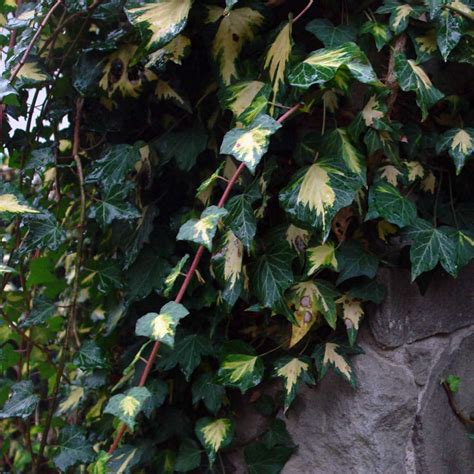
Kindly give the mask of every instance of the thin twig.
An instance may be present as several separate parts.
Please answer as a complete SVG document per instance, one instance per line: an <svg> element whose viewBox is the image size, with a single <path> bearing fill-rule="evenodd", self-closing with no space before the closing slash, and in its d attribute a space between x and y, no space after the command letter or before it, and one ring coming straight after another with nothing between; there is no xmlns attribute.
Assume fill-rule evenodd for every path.
<svg viewBox="0 0 474 474"><path fill-rule="evenodd" d="M80 205L80 216L78 240L77 244L75 268L74 280L71 299L71 306L65 332L59 365L56 374L52 397L43 431L39 450L35 467L33 473L38 474L41 472L41 464L59 392L60 384L62 379L66 361L66 357L71 335L75 328L75 324L77 317L77 302L80 285L80 272L82 261L82 255L84 239L85 205L84 182L81 162L79 157L80 145L80 126L83 103L83 97L76 100L76 111L74 123L73 153L78 169L78 174L81 200Z"/></svg>
<svg viewBox="0 0 474 474"><path fill-rule="evenodd" d="M309 0L308 3L298 15L293 19L292 23L295 24L306 12L312 5L314 2L314 0Z"/></svg>
<svg viewBox="0 0 474 474"><path fill-rule="evenodd" d="M49 19L54 12L61 4L63 0L57 0L55 4L51 8L45 16L39 26L37 30L25 51L19 62L15 68L12 72L10 76L10 81L13 81L17 76L19 72L26 62L27 59L31 52L42 31L46 25Z"/></svg>
<svg viewBox="0 0 474 474"><path fill-rule="evenodd" d="M196 271L198 265L202 257L205 247L201 245L197 251L190 267L175 299L175 303L180 303L184 297L186 291ZM139 382L139 386L144 387L158 352L160 345L160 341L155 341L151 352L147 360L147 362ZM245 163L241 163L228 182L219 202L217 207L223 207L228 198L233 187L242 172L245 168ZM116 450L122 437L126 430L126 425L122 422L107 453L111 454ZM302 105L298 103L292 107L280 117L277 121L280 124L296 112Z"/></svg>
<svg viewBox="0 0 474 474"><path fill-rule="evenodd" d="M464 414L461 410L457 405L447 382L443 380L442 385L447 395L449 404L452 410L456 416L464 425L469 426L474 426L474 420Z"/></svg>

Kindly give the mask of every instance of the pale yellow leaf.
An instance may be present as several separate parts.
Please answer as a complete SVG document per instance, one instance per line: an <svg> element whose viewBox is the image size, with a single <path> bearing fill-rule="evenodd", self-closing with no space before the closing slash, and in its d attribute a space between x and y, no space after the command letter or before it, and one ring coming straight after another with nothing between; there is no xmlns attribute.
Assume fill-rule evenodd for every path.
<svg viewBox="0 0 474 474"><path fill-rule="evenodd" d="M4 194L0 196L0 212L6 212L19 214L26 213L38 213L40 212L28 206L20 204L16 196L12 194Z"/></svg>

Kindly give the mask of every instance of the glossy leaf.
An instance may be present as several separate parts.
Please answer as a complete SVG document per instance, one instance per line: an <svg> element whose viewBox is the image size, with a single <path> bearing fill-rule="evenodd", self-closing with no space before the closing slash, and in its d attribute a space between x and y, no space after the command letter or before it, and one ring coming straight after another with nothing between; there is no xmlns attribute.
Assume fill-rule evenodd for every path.
<svg viewBox="0 0 474 474"><path fill-rule="evenodd" d="M122 394L116 395L110 398L104 410L104 413L109 413L115 416L125 423L129 428L133 430L136 422L137 415L142 411L144 403L151 395L148 389L144 387L135 387Z"/></svg>
<svg viewBox="0 0 474 474"><path fill-rule="evenodd" d="M447 150L449 155L453 159L456 169L456 173L459 174L464 166L467 160L471 158L474 154L474 128L457 128L446 131L440 138L437 144L437 149L438 153Z"/></svg>
<svg viewBox="0 0 474 474"><path fill-rule="evenodd" d="M0 420L11 418L19 418L26 419L33 413L40 400L33 390L33 383L30 381L22 381L12 385L10 396L3 407L0 412Z"/></svg>
<svg viewBox="0 0 474 474"><path fill-rule="evenodd" d="M259 384L262 379L264 368L262 360L257 356L253 355L228 353L221 358L218 374L218 382L225 386L240 389L242 393Z"/></svg>
<svg viewBox="0 0 474 474"><path fill-rule="evenodd" d="M195 431L198 438L205 449L211 464L215 461L216 457L218 451L228 446L232 442L234 434L234 424L230 419L224 418L217 419L205 418L201 418L196 424Z"/></svg>

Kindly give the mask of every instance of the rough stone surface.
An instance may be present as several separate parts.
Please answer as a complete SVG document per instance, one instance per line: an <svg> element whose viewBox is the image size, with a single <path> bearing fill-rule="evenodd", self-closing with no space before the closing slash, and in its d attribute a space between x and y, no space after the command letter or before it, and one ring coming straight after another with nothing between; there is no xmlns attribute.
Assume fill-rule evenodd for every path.
<svg viewBox="0 0 474 474"><path fill-rule="evenodd" d="M456 280L446 274L436 274L423 297L420 293L416 284L410 284L410 273L406 270L384 270L380 272L380 279L387 289L387 294L384 302L377 307L370 319L370 326L376 340L380 345L388 347L396 347L438 334L447 334L461 328L474 324L474 265L470 265L461 271Z"/></svg>
<svg viewBox="0 0 474 474"><path fill-rule="evenodd" d="M316 389L304 389L288 417L287 426L295 442L299 446L297 454L288 462L283 472L287 474L313 474L368 473L399 474L404 472L407 441L410 437L417 408L417 397L418 391L412 374L400 358L401 354L376 350L373 339L367 331L363 331L359 342L367 354L354 357L354 366L361 386L355 391L345 382L330 373Z"/></svg>

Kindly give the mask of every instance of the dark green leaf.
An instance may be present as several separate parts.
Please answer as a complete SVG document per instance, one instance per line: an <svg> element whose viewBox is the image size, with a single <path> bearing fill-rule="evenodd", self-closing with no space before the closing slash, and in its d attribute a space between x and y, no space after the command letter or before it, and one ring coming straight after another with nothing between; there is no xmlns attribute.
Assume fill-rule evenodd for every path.
<svg viewBox="0 0 474 474"><path fill-rule="evenodd" d="M92 445L87 442L85 429L77 426L67 426L62 429L59 444L59 454L54 457L53 461L60 471L65 472L71 467L79 463L82 464L86 464L91 462L95 459L95 454L92 448Z"/></svg>
<svg viewBox="0 0 474 474"><path fill-rule="evenodd" d="M350 241L344 243L337 251L337 259L339 267L339 275L337 281L337 286L348 279L361 276L366 276L370 278L375 278L379 263L377 257L366 252L360 243L351 239Z"/></svg>
<svg viewBox="0 0 474 474"><path fill-rule="evenodd" d="M246 447L244 451L245 461L247 465L249 474L279 474L282 470L284 466L294 452L294 448L278 446L269 449L264 443L252 443Z"/></svg>
<svg viewBox="0 0 474 474"><path fill-rule="evenodd" d="M32 414L39 402L39 398L33 391L33 385L31 381L22 381L13 385L11 389L11 394L0 413L0 419L15 418L19 418L26 419Z"/></svg>
<svg viewBox="0 0 474 474"><path fill-rule="evenodd" d="M215 414L221 407L225 390L223 386L214 383L215 375L209 372L207 372L199 376L192 385L193 404L195 404L202 400L207 409L211 412Z"/></svg>
<svg viewBox="0 0 474 474"><path fill-rule="evenodd" d="M174 468L177 472L188 472L195 469L199 467L201 460L201 451L198 446L193 440L189 439L184 439L180 445Z"/></svg>

